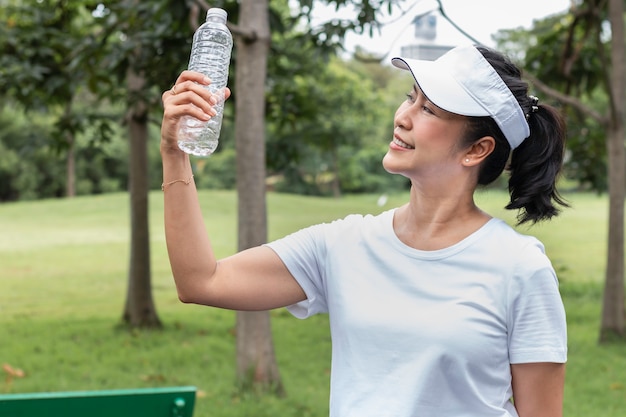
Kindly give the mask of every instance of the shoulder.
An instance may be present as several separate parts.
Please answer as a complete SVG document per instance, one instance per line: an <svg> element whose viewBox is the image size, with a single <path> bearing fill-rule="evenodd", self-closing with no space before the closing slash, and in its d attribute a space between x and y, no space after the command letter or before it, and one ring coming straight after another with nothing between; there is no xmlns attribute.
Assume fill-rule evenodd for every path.
<svg viewBox="0 0 626 417"><path fill-rule="evenodd" d="M534 286L540 282L544 285L553 285L558 282L552 263L547 255L544 244L534 236L519 232L502 220L494 219L490 221L488 229L473 252L475 256L481 256L488 261L493 268L501 271L508 281L509 289L523 287L527 285Z"/></svg>
<svg viewBox="0 0 626 417"><path fill-rule="evenodd" d="M544 244L534 236L519 232L503 221L498 221L494 228L491 245L493 249L491 255L493 263L498 263L508 270L507 289L509 302L513 302L520 297L534 297L538 294L550 294L557 300L559 283L551 261L548 256Z"/></svg>
<svg viewBox="0 0 626 417"><path fill-rule="evenodd" d="M307 246L310 248L316 247L318 251L325 251L329 248L335 245L349 245L348 240L362 238L363 234L380 233L385 230L388 224L391 225L393 214L393 209L379 214L351 214L339 219L306 227L273 242L266 244L273 248L288 247Z"/></svg>
<svg viewBox="0 0 626 417"><path fill-rule="evenodd" d="M536 256L543 257L545 254L545 247L543 243L534 236L522 233L518 231L501 219L493 219L490 221L489 236L491 242L499 247L502 254L508 254L516 258L522 258L528 256L532 257Z"/></svg>
<svg viewBox="0 0 626 417"><path fill-rule="evenodd" d="M331 222L316 225L309 228L311 230L315 230L324 234L327 239L343 239L354 236L378 232L385 229L392 224L394 210L389 210L378 214L351 214Z"/></svg>

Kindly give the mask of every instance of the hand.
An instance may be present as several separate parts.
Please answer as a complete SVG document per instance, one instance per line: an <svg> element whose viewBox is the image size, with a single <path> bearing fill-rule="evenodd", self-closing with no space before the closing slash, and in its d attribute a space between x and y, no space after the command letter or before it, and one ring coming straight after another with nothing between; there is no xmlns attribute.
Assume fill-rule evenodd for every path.
<svg viewBox="0 0 626 417"><path fill-rule="evenodd" d="M203 121L207 121L216 114L213 108L220 98L218 94L212 93L205 87L210 84L210 80L202 74L194 71L183 71L179 76L173 87L162 94L162 100L164 108L164 112L161 130L161 152L181 152L177 144L177 134L179 122L183 116L190 116ZM224 91L224 100L231 96L230 90L227 86Z"/></svg>

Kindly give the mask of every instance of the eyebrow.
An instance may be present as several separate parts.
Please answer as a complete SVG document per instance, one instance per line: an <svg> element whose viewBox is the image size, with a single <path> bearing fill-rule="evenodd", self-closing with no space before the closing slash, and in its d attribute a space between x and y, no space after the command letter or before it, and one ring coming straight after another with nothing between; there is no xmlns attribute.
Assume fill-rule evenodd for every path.
<svg viewBox="0 0 626 417"><path fill-rule="evenodd" d="M414 91L416 95L421 93L421 94L427 102L431 104L436 108L447 113L451 113L441 108L436 104L429 99L423 91L419 87L417 83L416 82L413 86L413 91Z"/></svg>
<svg viewBox="0 0 626 417"><path fill-rule="evenodd" d="M433 104L426 95L416 82L413 85L413 92L417 95L415 96L419 95L423 96L425 100Z"/></svg>

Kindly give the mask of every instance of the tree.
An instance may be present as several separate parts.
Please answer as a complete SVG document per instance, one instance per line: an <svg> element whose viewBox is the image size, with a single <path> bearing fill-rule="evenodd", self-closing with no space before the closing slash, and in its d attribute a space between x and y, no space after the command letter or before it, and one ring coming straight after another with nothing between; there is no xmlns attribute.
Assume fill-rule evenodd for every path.
<svg viewBox="0 0 626 417"><path fill-rule="evenodd" d="M97 16L98 32L80 41L77 48L82 59L82 65L91 69L87 81L90 89L100 100L125 103L125 118L122 122L127 126L129 135L129 186L131 221L130 252L127 295L122 316L123 323L132 327L162 327L152 296L151 281L148 215L148 199L149 181L147 157L148 131L151 112L161 108L160 94L170 86L173 76L186 65L190 43L189 10L186 5L174 0L165 0L157 2L142 2L135 0L118 0L96 5L92 13Z"/></svg>
<svg viewBox="0 0 626 417"><path fill-rule="evenodd" d="M77 57L74 46L87 35L92 19L88 11L96 2L87 0L71 2L58 0L52 7L42 7L32 1L20 2L6 2L1 13L3 22L0 34L2 49L0 60L0 84L3 92L24 106L29 112L46 110L55 115L55 127L53 134L55 148L66 153L66 175L65 194L69 197L75 196L75 164L74 155L76 135L86 129L88 119L94 117L82 109L75 109L75 98L84 86L86 71L80 66L76 65Z"/></svg>
<svg viewBox="0 0 626 417"><path fill-rule="evenodd" d="M267 239L267 221L265 191L265 85L267 70L267 61L270 42L269 5L267 0L241 0L238 25L246 31L235 36L237 59L235 89L236 102L235 119L235 138L237 169L238 218L238 249L242 250L265 243ZM275 357L271 333L269 312L237 312L237 368L240 385L259 387L264 391L273 390L279 394L283 394L283 389Z"/></svg>
<svg viewBox="0 0 626 417"><path fill-rule="evenodd" d="M390 187L392 177L384 174L380 160L388 144L382 138L391 130L392 116L400 96L396 96L393 104L386 104L379 89L374 83L369 72L356 62L333 57L307 65L296 62L291 65L298 66L293 77L287 78L277 87L281 92L270 105L270 110L278 121L269 125L272 135L268 157L275 172L283 175L284 179L275 185L281 190L296 187L298 192L314 194L330 194L340 198L342 190L357 191L379 191L378 186L382 183ZM311 62L310 53L308 60L303 53L301 62ZM292 64L290 59L286 65Z"/></svg>
<svg viewBox="0 0 626 417"><path fill-rule="evenodd" d="M609 98L610 96L610 121L607 142L607 150L609 157L609 196L610 204L609 211L607 268L606 272L600 338L601 342L609 340L615 336L626 337L625 318L624 292L624 201L626 194L626 157L624 145L625 129L626 84L625 79L626 63L625 52L626 46L624 28L624 0L609 0L609 19L612 33L611 42L611 64Z"/></svg>
<svg viewBox="0 0 626 417"><path fill-rule="evenodd" d="M146 80L141 71L137 71L131 64L126 77L129 100L128 106L127 123L129 132L130 154L133 160L129 162L129 187L131 202L130 206L131 244L127 294L123 314L123 321L127 324L134 327L161 327L161 323L156 311L151 289L151 277L148 208L148 162L147 158L148 134L148 117L149 107L141 93L146 87ZM131 57L136 59L141 51L137 50Z"/></svg>
<svg viewBox="0 0 626 417"><path fill-rule="evenodd" d="M147 152L149 111L157 102L158 91L155 87L164 85L154 79L159 76L165 78L164 73L157 74L155 68L166 69L157 65L160 55L155 50L160 45L169 41L162 27L165 23L163 17L168 11L167 2L147 4L133 0L124 0L107 4L109 8L101 10L102 33L83 44L83 58L95 57L99 68L108 68L111 72L107 75L96 69L91 75L91 88L102 99L123 100L126 104L126 117L124 122L128 128L129 138L129 187L131 220L130 250L127 295L122 316L123 323L132 327L161 328L161 323L152 297L148 216L148 173ZM127 88L119 88L125 84ZM171 63L167 69L172 69Z"/></svg>
<svg viewBox="0 0 626 417"><path fill-rule="evenodd" d="M599 339L601 343L617 337L626 337L624 295L624 199L626 195L626 156L624 148L624 110L626 101L625 68L624 7L623 0L585 0L571 10L569 25L553 25L553 32L537 39L536 45L529 48L525 58L527 68L534 68L535 76L526 75L536 88L573 110L574 119L579 115L594 120L604 131L608 165L609 210L607 265L605 280L601 326ZM599 109L593 108L578 97L585 97L592 103L599 90L603 92L607 102ZM560 51L554 56L546 56L547 45L551 45ZM605 42L605 29L607 20L610 25L610 42ZM547 87L546 83L553 84L556 88Z"/></svg>
<svg viewBox="0 0 626 417"><path fill-rule="evenodd" d="M169 79L176 61L171 59L168 66L159 61L164 56L157 49L164 44L177 42L186 46L178 25L161 17L175 16L184 6L177 6L177 2L139 3L128 0L107 3L108 8L98 1L91 0L75 1L57 0L52 7L43 7L34 1L14 7L11 1L3 12L7 22L0 36L5 40L2 61L4 70L0 75L0 83L18 100L31 109L61 110L57 124L57 142L60 148L67 149L68 194L73 196L73 148L75 134L90 125L101 123L100 133L111 131L102 126L112 122L111 117L83 111L86 106L75 112L73 104L77 92L88 87L92 94L100 99L113 102L126 101L131 148L130 192L131 196L131 248L128 295L123 316L125 322L133 326L161 326L151 298L147 214L147 185L146 152L147 128L149 109L160 105L158 88L166 89L162 80ZM128 89L122 87L128 78Z"/></svg>

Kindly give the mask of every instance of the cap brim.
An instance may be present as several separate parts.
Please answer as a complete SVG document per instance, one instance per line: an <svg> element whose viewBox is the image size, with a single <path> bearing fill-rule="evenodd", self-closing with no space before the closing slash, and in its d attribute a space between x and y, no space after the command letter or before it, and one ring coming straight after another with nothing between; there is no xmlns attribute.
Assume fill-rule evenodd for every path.
<svg viewBox="0 0 626 417"><path fill-rule="evenodd" d="M392 64L398 68L410 71L417 85L427 98L431 102L442 109L457 114L467 116L489 116L490 112L476 102L456 80L444 65L438 65L438 61L430 61L402 58L392 58Z"/></svg>

